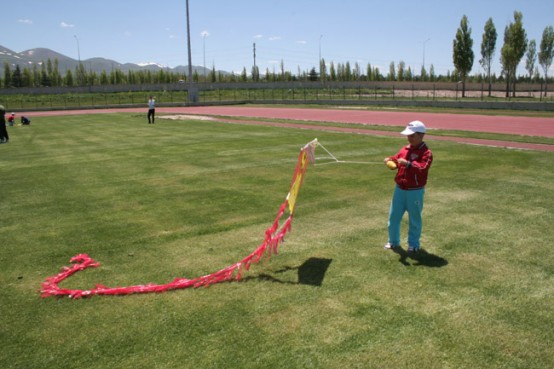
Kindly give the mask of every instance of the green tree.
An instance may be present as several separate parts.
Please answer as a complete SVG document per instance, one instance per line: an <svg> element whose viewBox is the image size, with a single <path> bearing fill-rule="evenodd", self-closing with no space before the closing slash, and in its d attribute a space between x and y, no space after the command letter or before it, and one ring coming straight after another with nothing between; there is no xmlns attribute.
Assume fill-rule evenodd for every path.
<svg viewBox="0 0 554 369"><path fill-rule="evenodd" d="M490 98L492 90L491 69L492 60L496 47L497 36L497 32L494 24L492 18L489 18L486 23L484 28L484 32L482 37L481 50L481 55L483 57L479 61L482 67L486 70L487 74L488 86L488 95Z"/></svg>
<svg viewBox="0 0 554 369"><path fill-rule="evenodd" d="M115 85L119 85L127 83L126 82L126 75L118 68L117 68L113 70L110 75L110 80L111 84Z"/></svg>
<svg viewBox="0 0 554 369"><path fill-rule="evenodd" d="M45 86L47 87L51 86L51 84L48 73L47 72L46 65L43 61L41 64L40 83L41 86Z"/></svg>
<svg viewBox="0 0 554 369"><path fill-rule="evenodd" d="M549 26L544 29L540 46L540 50L538 56L539 64L543 67L545 78L545 87L544 96L547 96L548 72L553 60L554 56L554 28L551 26Z"/></svg>
<svg viewBox="0 0 554 369"><path fill-rule="evenodd" d="M107 72L104 70L103 70L100 75L100 85L109 85L109 78Z"/></svg>
<svg viewBox="0 0 554 369"><path fill-rule="evenodd" d="M139 79L138 75L135 71L131 70L130 69L127 73L127 79L130 85L131 84L135 84L139 83Z"/></svg>
<svg viewBox="0 0 554 369"><path fill-rule="evenodd" d="M88 84L89 86L96 85L98 82L98 76L95 71L91 70L89 70L89 72L86 77L87 82L88 80Z"/></svg>
<svg viewBox="0 0 554 369"><path fill-rule="evenodd" d="M468 27L468 20L466 15L464 15L461 20L460 25L456 33L455 39L453 41L453 62L460 77L462 82L462 98L465 97L465 84L467 76L472 69L474 60L473 45L473 40L471 37L471 28Z"/></svg>
<svg viewBox="0 0 554 369"><path fill-rule="evenodd" d="M64 78L64 82L65 86L71 87L74 86L74 81L73 74L69 68L66 73Z"/></svg>
<svg viewBox="0 0 554 369"><path fill-rule="evenodd" d="M315 67L313 67L310 71L308 75L309 82L310 81L317 81L318 79L318 74Z"/></svg>
<svg viewBox="0 0 554 369"><path fill-rule="evenodd" d="M51 82L52 79L53 71L53 66L52 62L50 58L48 58L46 66L46 69L48 76Z"/></svg>
<svg viewBox="0 0 554 369"><path fill-rule="evenodd" d="M529 43L527 50L526 57L526 62L525 67L528 72L530 81L532 80L533 74L535 68L535 64L537 56L536 51L536 42L533 38Z"/></svg>
<svg viewBox="0 0 554 369"><path fill-rule="evenodd" d="M373 80L378 81L382 80L382 77L380 71L378 67L374 67L373 70Z"/></svg>
<svg viewBox="0 0 554 369"><path fill-rule="evenodd" d="M369 81L373 81L374 79L373 71L372 67L370 63L368 63L366 67L367 80Z"/></svg>
<svg viewBox="0 0 554 369"><path fill-rule="evenodd" d="M355 80L359 80L362 76L361 68L358 62L355 62L354 67L352 71L352 79Z"/></svg>
<svg viewBox="0 0 554 369"><path fill-rule="evenodd" d="M39 87L41 83L41 75L37 64L35 63L33 63L33 72L32 70L33 78L33 87Z"/></svg>
<svg viewBox="0 0 554 369"><path fill-rule="evenodd" d="M392 61L389 65L389 72L387 78L390 81L395 81L396 79L396 69L394 61Z"/></svg>
<svg viewBox="0 0 554 369"><path fill-rule="evenodd" d="M523 17L522 12L514 11L514 20L515 21L506 26L504 34L504 44L501 51L501 62L503 66L503 71L506 78L506 97L510 97L510 88L512 82L513 84L513 95L515 98L516 71L518 65L526 51L528 42L526 32L523 27L522 19Z"/></svg>
<svg viewBox="0 0 554 369"><path fill-rule="evenodd" d="M330 66L329 77L331 81L335 81L337 80L337 76L336 69L333 61L332 63L331 61Z"/></svg>
<svg viewBox="0 0 554 369"><path fill-rule="evenodd" d="M52 67L50 78L51 81L53 86L61 86L61 82L62 80L61 75L59 71L59 63L57 58L55 58Z"/></svg>
<svg viewBox="0 0 554 369"><path fill-rule="evenodd" d="M11 70L10 65L6 60L4 63L4 87L7 87L5 88L11 87L11 80L12 74Z"/></svg>
<svg viewBox="0 0 554 369"><path fill-rule="evenodd" d="M16 65L14 70L12 74L11 83L12 86L17 88L18 87L22 87L22 77L21 70L19 65Z"/></svg>
<svg viewBox="0 0 554 369"><path fill-rule="evenodd" d="M252 68L252 80L255 82L259 81L260 74L259 69L260 68L256 65L255 64ZM214 76L215 74L215 66L214 68ZM213 79L212 82L215 82Z"/></svg>
<svg viewBox="0 0 554 369"><path fill-rule="evenodd" d="M33 76L29 68L25 67L23 68L22 77L22 86L25 87L33 87Z"/></svg>
<svg viewBox="0 0 554 369"><path fill-rule="evenodd" d="M86 71L84 67L83 63L79 62L75 69L76 78L77 86L82 86L86 84ZM112 71L112 74L115 81L115 72Z"/></svg>
<svg viewBox="0 0 554 369"><path fill-rule="evenodd" d="M353 76L351 68L350 63L347 61L345 65L344 72L344 81L351 81Z"/></svg>
<svg viewBox="0 0 554 369"><path fill-rule="evenodd" d="M420 80L423 81L427 81L428 79L428 75L426 70L424 66L422 65L420 73Z"/></svg>
<svg viewBox="0 0 554 369"><path fill-rule="evenodd" d="M325 81L327 80L327 70L325 60L324 58L321 58L320 63L320 80L324 82Z"/></svg>
<svg viewBox="0 0 554 369"><path fill-rule="evenodd" d="M401 60L398 64L397 73L397 80L399 81L403 81L406 75L405 68L405 62Z"/></svg>
<svg viewBox="0 0 554 369"><path fill-rule="evenodd" d="M413 74L410 66L408 66L407 70L405 70L404 80L408 81L412 81L413 79Z"/></svg>
<svg viewBox="0 0 554 369"><path fill-rule="evenodd" d="M339 81L343 81L344 79L344 75L345 69L343 64L341 63L337 63L337 80Z"/></svg>
<svg viewBox="0 0 554 369"><path fill-rule="evenodd" d="M212 68L209 74L209 80L213 83L215 83L217 80L217 75L215 67L215 65L212 65ZM256 67L256 80L259 80L259 70L257 66Z"/></svg>

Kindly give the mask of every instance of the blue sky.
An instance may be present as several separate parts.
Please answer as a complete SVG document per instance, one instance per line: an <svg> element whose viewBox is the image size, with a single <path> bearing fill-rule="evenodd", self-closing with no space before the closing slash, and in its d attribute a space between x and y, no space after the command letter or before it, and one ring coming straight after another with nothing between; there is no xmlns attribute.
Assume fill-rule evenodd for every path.
<svg viewBox="0 0 554 369"><path fill-rule="evenodd" d="M379 67L383 74L387 74L390 62L403 61L419 75L424 59L427 69L433 64L436 74L454 70L452 59L452 42L463 15L467 15L474 42L475 59L472 74L482 71L479 64L481 39L486 19L492 18L498 33L497 50L494 57L493 69L499 75L501 68L499 61L505 27L512 21L514 10L522 12L524 25L529 40L535 39L539 45L545 26L554 25L554 0L398 0L394 1L352 0L189 0L192 53L192 64L211 68L239 72L245 67L249 73L253 63L253 43L256 43L256 63L263 74L266 69L279 71L281 60L287 70L295 73L317 67L320 52L327 63L359 63L364 72L367 63ZM49 48L76 59L79 51L82 60L94 57L103 57L123 63L154 62L171 67L188 64L186 40L186 0L93 0L18 0L10 3L3 17L3 27L0 44L17 52L39 47ZM518 68L518 74L526 74L523 59Z"/></svg>

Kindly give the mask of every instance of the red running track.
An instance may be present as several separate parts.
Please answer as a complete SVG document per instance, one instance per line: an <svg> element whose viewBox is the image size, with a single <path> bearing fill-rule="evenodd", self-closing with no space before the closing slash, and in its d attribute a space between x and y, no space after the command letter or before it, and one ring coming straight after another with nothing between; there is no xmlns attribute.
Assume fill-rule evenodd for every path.
<svg viewBox="0 0 554 369"><path fill-rule="evenodd" d="M379 111L348 109L320 109L286 108L249 107L239 106L200 106L198 107L157 108L156 113L172 113L202 115L208 115L281 119L315 121L326 121L375 125L402 126L413 120L419 120L424 122L429 129L438 129L513 134L518 135L548 137L554 138L554 118L544 118L501 116L488 116L469 114L454 114L411 112ZM134 108L128 109L61 111L19 113L30 116L107 113L112 112L142 112L146 113L146 109Z"/></svg>
<svg viewBox="0 0 554 369"><path fill-rule="evenodd" d="M375 111L348 109L317 109L246 107L234 106L219 106L217 107L199 107L181 108L188 114L198 114L282 119L316 121L326 121L375 125L404 126L409 122L416 119L422 121L431 129L438 129L511 134L546 137L554 137L554 118L543 118L500 116L492 116L411 112Z"/></svg>

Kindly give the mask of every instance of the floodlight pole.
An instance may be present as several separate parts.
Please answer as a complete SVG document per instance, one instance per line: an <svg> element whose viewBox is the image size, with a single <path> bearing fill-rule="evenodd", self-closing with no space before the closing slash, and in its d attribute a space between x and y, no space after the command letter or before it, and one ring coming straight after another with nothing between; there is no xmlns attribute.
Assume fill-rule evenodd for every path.
<svg viewBox="0 0 554 369"><path fill-rule="evenodd" d="M323 35L321 34L319 38L319 58L318 62L319 64L319 69L320 79L324 80L324 76L322 76L323 70L322 60L321 53L321 42Z"/></svg>
<svg viewBox="0 0 554 369"><path fill-rule="evenodd" d="M75 38L77 43L78 57L78 64L79 62L78 69L78 76L77 74L79 86L81 86L82 82L81 68L81 64L80 49L79 40L76 34L74 34L74 38Z"/></svg>
<svg viewBox="0 0 554 369"><path fill-rule="evenodd" d="M202 34L203 40L203 59L204 77L204 82L206 82L206 66L205 49L205 45L206 33L204 33Z"/></svg>
<svg viewBox="0 0 554 369"><path fill-rule="evenodd" d="M324 35L320 35L319 40L319 62L321 66L321 40L323 36Z"/></svg>
<svg viewBox="0 0 554 369"><path fill-rule="evenodd" d="M189 102L196 102L197 98L197 92L193 85L192 74L192 66L191 49L190 26L189 2L190 1L186 0L186 7L187 29L187 36L188 58L188 72L189 88L188 92Z"/></svg>
<svg viewBox="0 0 554 369"><path fill-rule="evenodd" d="M426 39L423 43L423 69L425 69L425 46L428 41L430 41L430 38Z"/></svg>

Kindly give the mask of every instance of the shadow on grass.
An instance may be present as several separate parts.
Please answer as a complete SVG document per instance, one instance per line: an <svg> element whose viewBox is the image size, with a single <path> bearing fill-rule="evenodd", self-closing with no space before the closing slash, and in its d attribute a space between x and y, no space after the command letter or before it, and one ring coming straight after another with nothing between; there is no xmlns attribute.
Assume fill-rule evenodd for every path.
<svg viewBox="0 0 554 369"><path fill-rule="evenodd" d="M322 284L327 270L333 259L314 258L310 258L298 267L286 267L275 272L277 274L281 274L293 270L298 270L298 282L283 281L268 274L262 273L256 277L247 277L243 279L245 281L254 279L256 280L267 281L284 284L299 284L320 287Z"/></svg>
<svg viewBox="0 0 554 369"><path fill-rule="evenodd" d="M441 257L428 252L422 248L418 253L410 253L399 247L392 250L400 256L399 262L406 266L410 266L412 265L417 266L438 267L442 267L448 265L448 261ZM407 260L410 259L414 261L414 263L411 263Z"/></svg>

